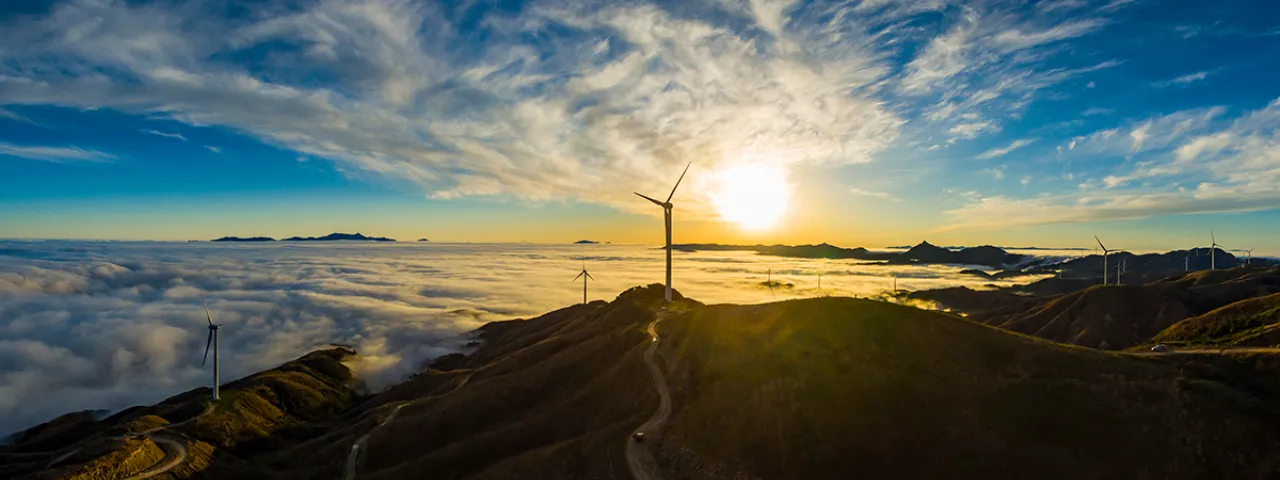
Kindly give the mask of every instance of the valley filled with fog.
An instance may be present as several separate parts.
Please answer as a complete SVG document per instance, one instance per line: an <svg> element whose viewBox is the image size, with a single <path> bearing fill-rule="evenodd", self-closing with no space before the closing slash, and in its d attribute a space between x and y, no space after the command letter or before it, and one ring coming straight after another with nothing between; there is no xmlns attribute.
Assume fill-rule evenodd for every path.
<svg viewBox="0 0 1280 480"><path fill-rule="evenodd" d="M582 301L582 283L573 281L584 263L596 281L589 283L589 299L610 300L629 287L663 281L663 251L649 246L494 244L250 244L39 241L0 241L0 436L70 411L90 409L116 410L138 404L148 404L208 383L211 373L200 365L207 333L201 301L206 301L220 330L223 382L275 366L330 342L353 345L363 358L355 368L374 389L406 377L430 358L461 349L469 331L489 321L532 316ZM1039 276L999 282L960 273L966 266L879 265L855 260L820 260L763 256L748 252L674 252L674 287L685 295L706 303L751 303L824 295L877 296L891 289L896 276L899 289L916 290L962 285L974 288L1030 282ZM1091 251L1014 251L1043 256L1070 257ZM764 283L771 267L774 281L792 286L769 289Z"/></svg>

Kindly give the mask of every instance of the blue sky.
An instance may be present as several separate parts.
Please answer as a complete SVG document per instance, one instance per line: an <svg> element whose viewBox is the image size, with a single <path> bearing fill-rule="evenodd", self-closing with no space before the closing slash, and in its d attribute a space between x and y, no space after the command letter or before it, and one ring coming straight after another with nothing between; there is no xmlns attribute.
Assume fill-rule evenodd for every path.
<svg viewBox="0 0 1280 480"><path fill-rule="evenodd" d="M233 234L292 235L344 231L461 241L570 241L581 238L656 243L654 211L629 192L666 192L686 162L695 162L677 201L677 241L820 242L872 246L917 242L1087 246L1095 233L1127 248L1180 248L1199 243L1213 228L1228 246L1280 253L1280 82L1280 5L1274 2L1124 1L966 2L869 0L846 2L733 1L625 2L212 1L142 2L73 0L5 2L0 8L0 237L150 239L175 240ZM764 166L789 188L785 217L770 229L747 230L727 220L719 199L725 172L748 165Z"/></svg>

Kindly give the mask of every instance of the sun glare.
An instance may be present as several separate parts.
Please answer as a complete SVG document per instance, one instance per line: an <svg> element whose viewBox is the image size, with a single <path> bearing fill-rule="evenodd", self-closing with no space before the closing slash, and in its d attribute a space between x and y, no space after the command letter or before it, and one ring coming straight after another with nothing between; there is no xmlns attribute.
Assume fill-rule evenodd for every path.
<svg viewBox="0 0 1280 480"><path fill-rule="evenodd" d="M786 182L786 172L782 168L762 165L751 165L731 168L720 173L717 180L717 185L712 197L713 203L719 215L726 220L737 223L744 228L754 230L764 229L775 224L785 213L791 190Z"/></svg>

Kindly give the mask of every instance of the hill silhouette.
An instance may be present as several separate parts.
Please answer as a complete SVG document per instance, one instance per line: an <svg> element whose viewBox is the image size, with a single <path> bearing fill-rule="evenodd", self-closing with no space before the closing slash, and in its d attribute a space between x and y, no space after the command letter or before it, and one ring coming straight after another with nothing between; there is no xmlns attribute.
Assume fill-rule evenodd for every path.
<svg viewBox="0 0 1280 480"><path fill-rule="evenodd" d="M187 461L172 472L171 477L184 478L199 474L220 478L261 478L272 475L267 463L255 464L263 452L297 442L308 423L331 418L358 400L360 387L343 362L355 353L342 347L312 352L284 365L223 385L220 401L209 409L210 388L198 388L172 397L155 405L129 408L100 420L86 413L68 414L20 433L17 443L0 448L0 478L34 475L39 478L122 478L158 464L170 453L158 446L154 436L143 436L138 433L172 425L165 435L186 445Z"/></svg>
<svg viewBox="0 0 1280 480"><path fill-rule="evenodd" d="M1032 257L1016 254L1011 254L997 247L987 246L964 248L953 250L935 246L925 241L904 252L872 252L863 247L845 248L827 244L791 246L785 245L732 245L710 244L678 244L671 247L676 250L687 251L753 251L760 254L799 258L849 259L884 261L897 264L948 264L981 265L993 268L1008 268L1032 261Z"/></svg>
<svg viewBox="0 0 1280 480"><path fill-rule="evenodd" d="M969 315L970 319L1006 329L1056 341L1105 349L1122 349L1145 342L1170 325L1196 313L1180 299L1183 295L1175 289L1149 286L1112 285L1095 287L1051 299L1029 308L1024 304L990 310Z"/></svg>
<svg viewBox="0 0 1280 480"><path fill-rule="evenodd" d="M1154 341L1162 343L1189 345L1242 346L1271 346L1280 344L1280 293L1238 301L1195 317L1185 319L1167 328L1155 336Z"/></svg>
<svg viewBox="0 0 1280 480"><path fill-rule="evenodd" d="M964 312L970 319L1018 332L1062 342L1107 349L1122 349L1151 342L1155 335L1178 322L1236 302L1280 292L1280 267L1238 267L1233 269L1200 271L1139 285L1094 285L1076 291L1089 280L1048 278L1024 286L987 290L974 290L962 287L913 292L906 298L936 303L939 307ZM1190 342L1191 338L1182 338L1179 342Z"/></svg>
<svg viewBox="0 0 1280 480"><path fill-rule="evenodd" d="M282 241L363 241L386 242L395 242L395 239L384 237L374 237L366 236L360 233L350 234L336 232L320 237L306 237L296 236L283 239Z"/></svg>
<svg viewBox="0 0 1280 480"><path fill-rule="evenodd" d="M1275 398L1276 389L1249 384L1249 394L1208 373L1218 368L1248 375L1248 367L1226 361L1210 368L1190 362L1181 366L1070 347L1008 333L945 314L874 301L843 298L820 298L751 306L717 305L664 321L664 356L668 357L677 396L674 421L661 440L669 470L674 478L842 478L852 472L867 478L1182 478L1250 476L1253 470L1276 460L1280 447L1255 443L1264 438L1276 438L1277 407L1241 410L1238 402Z"/></svg>
<svg viewBox="0 0 1280 480"><path fill-rule="evenodd" d="M214 242L273 242L277 240L273 238L261 236L253 237L246 237L226 236L215 239L209 241Z"/></svg>
<svg viewBox="0 0 1280 480"><path fill-rule="evenodd" d="M72 437L71 431L141 432L167 425L189 443L191 462L170 476L181 478L343 478L348 471L363 479L434 478L630 478L622 442L655 411L659 399L641 353L652 344L645 327L659 318L658 360L673 394L673 415L665 428L646 433L645 445L657 452L658 467L670 478L846 478L850 471L869 478L1250 478L1280 466L1280 387L1274 380L1277 362L1263 357L1197 356L1142 357L1069 346L984 325L950 314L871 300L827 297L753 305L705 305L678 295L669 307L662 300L662 285L630 288L615 299L567 307L529 319L492 322L471 333L479 344L472 353L443 356L410 380L365 397L343 363L353 352L341 347L313 353L275 369L229 383L218 406L204 414L205 388L187 392L154 406L129 409L100 421L82 413L33 429L31 438ZM58 468L96 469L102 478L171 456L151 435L119 436L111 448L74 455ZM28 474L74 446L48 451L0 450L4 475ZM1123 287L1081 292L1080 297L1120 295ZM1261 284L1246 274L1230 279Z"/></svg>

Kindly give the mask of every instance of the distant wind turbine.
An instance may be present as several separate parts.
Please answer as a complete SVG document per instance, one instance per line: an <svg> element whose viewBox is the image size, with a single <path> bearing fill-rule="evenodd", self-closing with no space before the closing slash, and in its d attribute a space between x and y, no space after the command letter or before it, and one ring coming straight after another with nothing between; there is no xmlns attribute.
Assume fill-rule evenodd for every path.
<svg viewBox="0 0 1280 480"><path fill-rule="evenodd" d="M1125 264L1126 266L1126 259L1121 259L1117 266L1116 265L1117 270L1116 283L1118 285L1122 284L1122 275L1126 269Z"/></svg>
<svg viewBox="0 0 1280 480"><path fill-rule="evenodd" d="M1251 263L1251 256L1253 249L1252 247L1251 249L1244 250L1247 254L1246 265L1252 264Z"/></svg>
<svg viewBox="0 0 1280 480"><path fill-rule="evenodd" d="M578 278L582 278L583 282L583 303L584 305L588 303L587 298L587 287L588 279L593 280L595 279L590 275L585 267L585 262L583 262L582 270L577 277L575 277L574 281L578 281Z"/></svg>
<svg viewBox="0 0 1280 480"><path fill-rule="evenodd" d="M1188 250L1186 256L1184 260L1184 272L1189 272L1189 260L1193 252L1198 254L1199 250L1198 246L1192 249Z"/></svg>
<svg viewBox="0 0 1280 480"><path fill-rule="evenodd" d="M669 304L672 300L672 284L671 280L672 272L672 212L673 206L671 200L680 183L691 165L690 162L674 186L666 201L662 202L634 191L633 193L663 208L666 239L666 278L665 301Z"/></svg>
<svg viewBox="0 0 1280 480"><path fill-rule="evenodd" d="M1216 250L1219 246L1216 242L1216 238L1211 230L1211 238L1212 242L1211 247L1211 270L1215 270L1216 268L1215 256Z"/></svg>
<svg viewBox="0 0 1280 480"><path fill-rule="evenodd" d="M771 267L767 267L767 281L766 283L771 293L771 297L776 298L776 295L774 291L773 284L771 277Z"/></svg>
<svg viewBox="0 0 1280 480"><path fill-rule="evenodd" d="M206 312L209 332L204 358L202 361L202 368L207 361L210 348L212 346L214 357L212 396L213 401L219 401L220 371L218 341L218 333L219 329L222 325L213 323L207 304L202 303Z"/></svg>
<svg viewBox="0 0 1280 480"><path fill-rule="evenodd" d="M1108 284L1108 265L1107 258L1110 252L1102 243L1099 238L1095 234L1095 239L1101 248L1103 253L1103 276L1104 274L1103 283L1104 285Z"/></svg>

